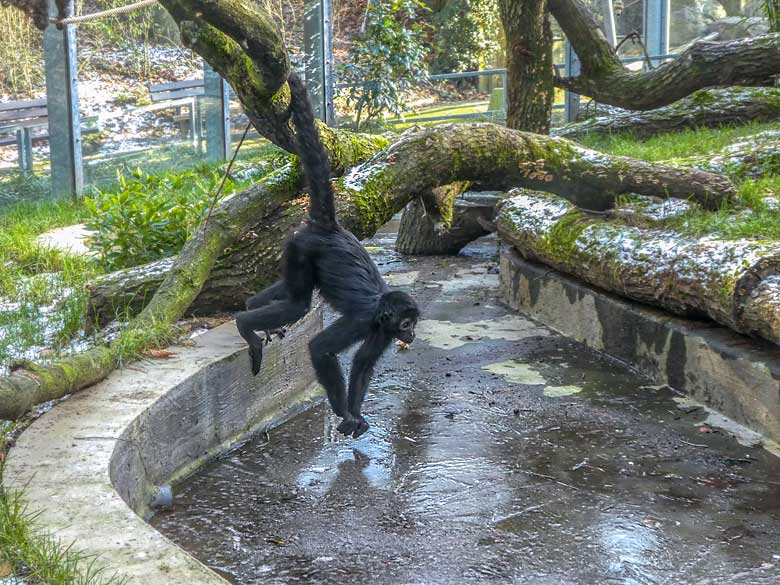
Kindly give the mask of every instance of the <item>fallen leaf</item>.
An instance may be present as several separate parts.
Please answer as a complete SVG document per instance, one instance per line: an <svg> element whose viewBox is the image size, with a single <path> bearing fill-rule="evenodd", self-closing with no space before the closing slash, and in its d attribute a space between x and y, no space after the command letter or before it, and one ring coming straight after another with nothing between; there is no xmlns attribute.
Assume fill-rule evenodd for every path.
<svg viewBox="0 0 780 585"><path fill-rule="evenodd" d="M160 349L150 349L143 352L144 356L151 359L166 359L177 355L176 353L168 350Z"/></svg>
<svg viewBox="0 0 780 585"><path fill-rule="evenodd" d="M12 565L8 562L0 562L0 579L7 577L11 575L13 571Z"/></svg>

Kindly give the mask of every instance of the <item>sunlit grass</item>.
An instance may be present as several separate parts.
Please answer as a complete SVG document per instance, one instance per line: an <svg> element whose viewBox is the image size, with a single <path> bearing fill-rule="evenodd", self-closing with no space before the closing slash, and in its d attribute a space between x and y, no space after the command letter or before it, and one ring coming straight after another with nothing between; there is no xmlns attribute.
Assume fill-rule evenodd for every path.
<svg viewBox="0 0 780 585"><path fill-rule="evenodd" d="M715 211L696 209L660 222L660 226L678 231L682 234L699 237L709 235L730 239L749 238L775 240L780 241L780 210L776 209L775 198L780 197L780 175L769 174L758 178L747 178L737 175L731 176L738 190L738 198ZM584 145L611 154L628 156L653 162L672 161L688 157L716 152L730 145L765 131L780 130L780 123L755 123L742 126L692 130L655 136L642 141L625 134L586 137L579 141Z"/></svg>
<svg viewBox="0 0 780 585"><path fill-rule="evenodd" d="M29 509L25 498L22 492L5 486L3 475L4 470L2 436L0 434L0 567L3 571L3 577L19 577L25 583L32 585L117 585L127 581L120 576L107 573L94 558L86 557L48 534L38 524L36 514Z"/></svg>
<svg viewBox="0 0 780 585"><path fill-rule="evenodd" d="M770 123L754 123L745 125L716 128L706 128L663 134L640 140L625 133L609 135L593 135L579 138L578 142L587 147L611 154L627 156L653 162L663 161L713 152L757 133L769 130L780 130L780 121Z"/></svg>

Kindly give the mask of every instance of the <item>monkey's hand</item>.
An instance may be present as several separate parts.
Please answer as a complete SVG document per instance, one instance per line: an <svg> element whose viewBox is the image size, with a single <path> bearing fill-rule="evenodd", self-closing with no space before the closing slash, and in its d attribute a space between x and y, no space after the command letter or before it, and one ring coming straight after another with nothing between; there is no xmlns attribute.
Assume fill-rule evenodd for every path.
<svg viewBox="0 0 780 585"><path fill-rule="evenodd" d="M369 425L365 419L362 416L354 417L350 415L341 422L337 428L338 431L346 436L351 436L356 439L363 434L369 429Z"/></svg>
<svg viewBox="0 0 780 585"><path fill-rule="evenodd" d="M265 342L266 344L270 343L273 339L272 335L276 335L280 340L285 338L286 333L286 329L282 328L278 329L268 330L264 332L265 336Z"/></svg>

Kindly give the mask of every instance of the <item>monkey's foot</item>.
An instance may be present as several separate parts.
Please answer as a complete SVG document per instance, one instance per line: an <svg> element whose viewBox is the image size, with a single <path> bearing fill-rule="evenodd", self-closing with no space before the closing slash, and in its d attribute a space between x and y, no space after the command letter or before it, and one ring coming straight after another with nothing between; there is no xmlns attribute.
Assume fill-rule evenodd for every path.
<svg viewBox="0 0 780 585"><path fill-rule="evenodd" d="M265 342L266 344L270 343L273 339L272 335L276 335L280 340L285 338L286 333L286 329L282 328L277 329L269 330L264 331L265 337Z"/></svg>
<svg viewBox="0 0 780 585"><path fill-rule="evenodd" d="M259 373L261 366L263 355L263 344L260 338L255 336L257 338L249 341L249 352L251 363L252 374L255 376Z"/></svg>
<svg viewBox="0 0 780 585"><path fill-rule="evenodd" d="M346 436L351 436L356 439L363 434L369 429L369 425L365 419L361 416L357 418L352 417L344 419L337 428L338 431Z"/></svg>

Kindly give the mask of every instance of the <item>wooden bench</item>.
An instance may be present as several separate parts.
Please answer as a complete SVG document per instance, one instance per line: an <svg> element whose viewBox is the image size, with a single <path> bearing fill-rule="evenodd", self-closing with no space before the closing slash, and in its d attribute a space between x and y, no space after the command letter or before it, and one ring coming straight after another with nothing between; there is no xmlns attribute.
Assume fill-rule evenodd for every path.
<svg viewBox="0 0 780 585"><path fill-rule="evenodd" d="M18 166L22 172L28 173L33 171L33 157L32 148L33 142L39 142L49 140L47 98L33 100L17 101L0 104L0 147L16 143L18 152ZM94 122L99 118L95 117L82 119L88 124L82 127L82 133L86 134L99 131L99 127ZM43 132L35 133L35 129L46 128ZM3 136L11 133L16 136Z"/></svg>
<svg viewBox="0 0 780 585"><path fill-rule="evenodd" d="M182 135L186 137L191 135L199 148L203 138L201 107L202 99L205 95L205 82L203 78L156 84L147 84L152 104L158 104L160 109L174 108L176 112L174 119L179 125ZM235 94L231 87L230 92L230 99L235 98ZM183 113L183 108L187 108L187 113Z"/></svg>
<svg viewBox="0 0 780 585"><path fill-rule="evenodd" d="M205 83L203 79L193 79L181 81L147 85L152 103L161 106L156 109L167 109L171 108L175 110L174 120L178 123L182 136L187 137L192 133L193 140L200 143L202 135L200 108L200 98L205 95ZM186 107L187 113L182 113Z"/></svg>
<svg viewBox="0 0 780 585"><path fill-rule="evenodd" d="M6 146L17 143L19 169L25 172L32 172L32 155L33 129L47 126L48 120L47 99L43 98L34 100L17 101L0 104L0 146ZM1 136L5 134L15 134L13 137ZM35 136L36 141L40 136Z"/></svg>

